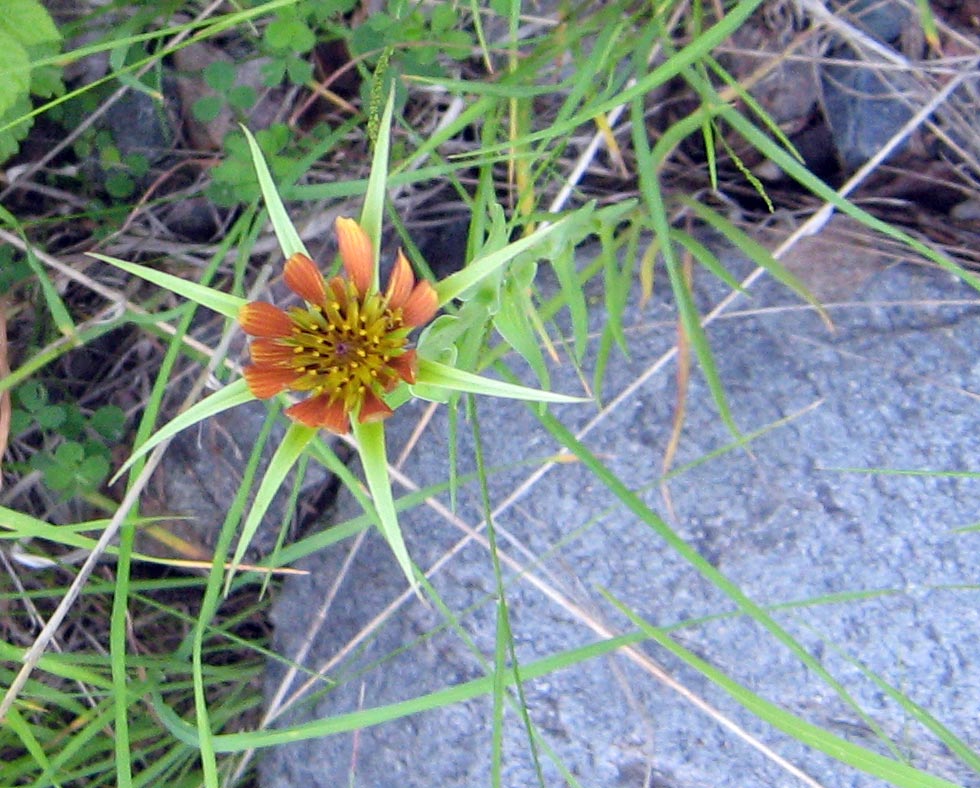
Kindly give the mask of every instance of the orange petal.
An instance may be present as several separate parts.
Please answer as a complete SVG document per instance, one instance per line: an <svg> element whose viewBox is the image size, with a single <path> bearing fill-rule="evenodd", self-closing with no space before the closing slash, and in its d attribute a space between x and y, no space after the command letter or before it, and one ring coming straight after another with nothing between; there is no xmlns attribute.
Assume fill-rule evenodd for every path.
<svg viewBox="0 0 980 788"><path fill-rule="evenodd" d="M253 395L260 399L267 399L285 390L298 377L295 370L265 365L253 364L243 367L243 375L249 389Z"/></svg>
<svg viewBox="0 0 980 788"><path fill-rule="evenodd" d="M410 265L403 252L399 249L394 266L389 277L385 296L389 305L393 309L402 307L410 296L415 285L415 278Z"/></svg>
<svg viewBox="0 0 980 788"><path fill-rule="evenodd" d="M358 419L362 423L370 423L380 421L389 417L393 412L389 406L385 403L374 393L369 391L365 396L364 400L361 406Z"/></svg>
<svg viewBox="0 0 980 788"><path fill-rule="evenodd" d="M348 298L348 290L346 281L342 278L338 276L330 279L327 284L332 295L335 301L343 307L347 306Z"/></svg>
<svg viewBox="0 0 980 788"><path fill-rule="evenodd" d="M259 338L252 341L250 348L251 359L254 364L276 366L287 364L294 358L293 348L279 343L272 339L264 338Z"/></svg>
<svg viewBox="0 0 980 788"><path fill-rule="evenodd" d="M293 325L291 320L285 312L269 303L263 302L251 302L242 306L238 315L238 320L244 331L249 335L268 338L287 337L291 335Z"/></svg>
<svg viewBox="0 0 980 788"><path fill-rule="evenodd" d="M311 259L302 253L295 253L286 261L284 269L284 281L291 290L310 304L322 304L327 296L323 277Z"/></svg>
<svg viewBox="0 0 980 788"><path fill-rule="evenodd" d="M366 233L355 220L339 216L335 224L342 263L350 279L355 285L360 295L364 295L373 284L374 258L373 248L370 240Z"/></svg>
<svg viewBox="0 0 980 788"><path fill-rule="evenodd" d="M418 327L426 324L432 319L438 310L438 297L436 292L429 282L423 281L417 284L402 307L402 315L405 326Z"/></svg>
<svg viewBox="0 0 980 788"><path fill-rule="evenodd" d="M417 369L417 359L415 350L409 350L404 353L390 360L388 364L399 376L405 383L414 384L416 381ZM392 382L397 383L397 381Z"/></svg>
<svg viewBox="0 0 980 788"><path fill-rule="evenodd" d="M309 427L318 428L325 428L334 433L342 435L349 431L350 421L341 401L331 403L329 394L320 394L298 403L286 409L285 414L291 419Z"/></svg>

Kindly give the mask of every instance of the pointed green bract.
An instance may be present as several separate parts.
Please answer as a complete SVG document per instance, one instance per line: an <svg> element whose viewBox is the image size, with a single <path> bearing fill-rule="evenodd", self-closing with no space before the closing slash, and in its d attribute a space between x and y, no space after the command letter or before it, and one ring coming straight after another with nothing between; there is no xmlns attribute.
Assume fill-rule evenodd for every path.
<svg viewBox="0 0 980 788"><path fill-rule="evenodd" d="M246 299L219 291L145 266L120 260L116 258L96 253L87 253L92 257L121 269L225 316L237 320L239 309L246 303Z"/></svg>
<svg viewBox="0 0 980 788"><path fill-rule="evenodd" d="M300 237L286 211L259 145L249 130L242 126L250 151L265 205L269 213L270 220L284 256L287 260L292 254L299 252L309 255Z"/></svg>
<svg viewBox="0 0 980 788"><path fill-rule="evenodd" d="M376 522L381 533L391 548L400 567L413 590L417 590L417 582L414 575L413 566L399 526L388 473L384 426L382 421L364 424L354 421L353 432L356 439L360 458L377 517Z"/></svg>
<svg viewBox="0 0 980 788"><path fill-rule="evenodd" d="M228 593L236 570L239 565L272 501L289 472L308 445L317 435L318 429L293 422L277 448L262 479L250 510L245 522L226 577L224 592Z"/></svg>
<svg viewBox="0 0 980 788"><path fill-rule="evenodd" d="M569 225L583 220L593 209L592 202L555 223L539 229L530 235L512 243L486 256L474 260L460 271L442 280L434 285L440 306L458 297L468 289L492 274L520 254L534 247L556 232L567 229Z"/></svg>
<svg viewBox="0 0 980 788"><path fill-rule="evenodd" d="M589 399L550 392L508 383L474 374L427 359L420 359L416 386L423 388L428 386L462 392L487 395L512 399L554 403L581 403L590 401Z"/></svg>
<svg viewBox="0 0 980 788"><path fill-rule="evenodd" d="M381 232L383 222L385 195L389 163L390 141L390 129L392 120L394 101L394 88L388 97L378 130L366 192L359 223L371 240L374 260L373 278L373 288L379 288L379 268L377 264L380 256Z"/></svg>
<svg viewBox="0 0 980 788"><path fill-rule="evenodd" d="M189 427L226 410L256 399L249 390L244 379L239 379L197 403L186 411L177 416L154 434L130 456L111 479L109 484L112 484L137 461L159 444Z"/></svg>

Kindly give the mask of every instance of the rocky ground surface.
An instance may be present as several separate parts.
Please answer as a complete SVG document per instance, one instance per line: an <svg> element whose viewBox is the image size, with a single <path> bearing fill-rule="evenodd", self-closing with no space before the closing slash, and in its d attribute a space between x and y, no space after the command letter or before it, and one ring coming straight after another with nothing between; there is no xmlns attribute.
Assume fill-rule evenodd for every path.
<svg viewBox="0 0 980 788"><path fill-rule="evenodd" d="M658 486L677 396L674 362L662 363L676 339L669 297L627 311L630 358L616 355L607 372L602 407L566 405L554 411L597 457L715 567L760 605L785 605L772 615L833 673L910 762L964 786L980 782L861 671L867 668L926 708L968 742L979 741L980 533L955 531L978 521L974 478L860 473L861 468L969 471L980 448L976 417L980 387L980 313L976 293L943 271L886 259L871 249L826 247L827 233L798 248L791 262L829 306L834 332L777 284L762 278L708 330L737 424L747 434L764 429L746 448L708 456L732 442L697 371L687 394L687 415L675 467L697 463ZM485 676L495 648L495 589L490 554L474 531L483 519L478 487L463 485L454 516L445 494L402 515L411 553L459 623L455 631L436 608L404 595L404 582L381 538L371 531L352 557L350 540L301 561L309 576L288 578L274 609L274 653L291 660L308 644L304 669L330 668L275 724L294 725L404 701ZM579 463L559 463L541 474L542 460L562 449L523 404L481 400L479 418L488 464L498 469L489 480L517 655L523 665L633 628L599 591L605 589L648 621L661 626L734 611L734 605ZM584 785L682 788L808 785L713 719L660 679L659 667L825 787L881 785L759 723L714 685L648 640L634 647L528 681L524 689L545 785L564 784L566 770ZM492 701L484 695L361 730L286 745L261 754L261 784L267 788L306 786L484 786L490 783ZM751 619L734 615L681 629L677 640L752 690L800 717L877 752L887 752L863 720L831 688ZM441 407L400 469L409 485L439 484L449 476L447 411ZM514 705L505 714L502 785L537 785L528 734ZM405 443L422 410L405 407L390 422L394 446ZM695 283L703 308L723 297L723 288L701 271ZM358 505L344 492L322 528L359 514ZM460 472L474 470L470 429L461 419ZM580 391L570 364L555 370L555 389ZM273 662L266 679L271 700L286 673L282 662ZM752 268L733 251L722 249L725 265L743 275ZM357 635L397 599L400 603L362 642ZM606 319L599 302L591 315L597 328ZM343 576L322 621L316 617Z"/></svg>

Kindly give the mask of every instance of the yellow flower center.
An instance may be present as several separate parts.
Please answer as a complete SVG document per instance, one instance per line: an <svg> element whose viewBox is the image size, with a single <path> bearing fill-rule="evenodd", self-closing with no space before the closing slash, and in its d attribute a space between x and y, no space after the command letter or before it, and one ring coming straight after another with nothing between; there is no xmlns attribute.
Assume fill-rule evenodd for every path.
<svg viewBox="0 0 980 788"><path fill-rule="evenodd" d="M292 336L280 341L294 349L290 365L301 374L289 387L295 390L329 395L331 403L341 401L346 412L356 412L369 390L380 396L393 388L402 378L389 362L403 354L411 327L404 326L400 309L391 309L382 295L376 291L361 298L353 284L339 279L334 282L343 281L344 297L338 298L332 288L325 306L311 305L305 308L295 307L288 311L293 322Z"/></svg>

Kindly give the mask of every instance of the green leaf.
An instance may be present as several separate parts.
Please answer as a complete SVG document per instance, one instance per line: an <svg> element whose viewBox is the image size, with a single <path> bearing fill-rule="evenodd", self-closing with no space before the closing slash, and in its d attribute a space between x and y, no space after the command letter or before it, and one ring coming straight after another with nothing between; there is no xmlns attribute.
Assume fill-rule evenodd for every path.
<svg viewBox="0 0 980 788"><path fill-rule="evenodd" d="M550 261L558 281L562 297L569 310L572 322L575 358L580 363L587 347L588 333L588 308L586 303L584 289L578 280L575 268L575 248L569 245L559 251Z"/></svg>
<svg viewBox="0 0 980 788"><path fill-rule="evenodd" d="M33 67L30 74L30 93L45 98L51 98L62 95L65 91L61 69L53 65L43 65Z"/></svg>
<svg viewBox="0 0 980 788"><path fill-rule="evenodd" d="M233 64L229 62L220 60L215 60L210 63L204 68L203 75L205 82L216 91L223 93L228 91L235 84L236 74L236 70Z"/></svg>
<svg viewBox="0 0 980 788"><path fill-rule="evenodd" d="M75 474L75 479L78 485L85 489L94 489L98 487L107 476L110 468L108 458L101 454L96 454L92 455L87 455L83 461L79 464Z"/></svg>
<svg viewBox="0 0 980 788"><path fill-rule="evenodd" d="M60 405L45 405L35 411L34 417L40 427L46 429L53 430L62 425L66 419L66 412L64 407Z"/></svg>
<svg viewBox="0 0 980 788"><path fill-rule="evenodd" d="M273 50L290 50L294 52L308 52L315 45L315 36L307 24L294 16L283 15L271 22L266 28L264 39L266 44Z"/></svg>
<svg viewBox="0 0 980 788"><path fill-rule="evenodd" d="M688 250L698 262L727 284L734 290L744 293L746 292L739 282L731 273L727 271L713 252L690 235L682 230L672 229L670 235L670 239L678 243Z"/></svg>
<svg viewBox="0 0 980 788"><path fill-rule="evenodd" d="M504 339L530 366L542 386L550 386L546 363L531 318L534 307L527 293L528 284L511 278L504 285L501 296L499 309L493 318L493 325ZM531 277L536 266L532 263Z"/></svg>
<svg viewBox="0 0 980 788"><path fill-rule="evenodd" d="M135 190L135 183L132 178L128 173L116 169L107 175L105 183L105 187L110 196L118 200L124 200L132 196Z"/></svg>
<svg viewBox="0 0 980 788"><path fill-rule="evenodd" d="M115 442L121 439L124 431L125 413L120 407L113 405L106 405L97 409L89 419L89 423L92 428L108 441Z"/></svg>
<svg viewBox="0 0 980 788"><path fill-rule="evenodd" d="M716 230L760 267L764 269L775 279L790 289L814 307L828 327L832 327L830 318L823 306L799 278L774 258L771 252L720 214L699 202L681 195L681 202L688 207L703 221Z"/></svg>
<svg viewBox="0 0 980 788"><path fill-rule="evenodd" d="M31 269L40 285L48 309L60 332L65 336L77 342L76 328L67 308L60 296L54 283L36 256L32 245L27 242L27 237L16 217L0 205L0 218L25 240L25 254L26 262Z"/></svg>
<svg viewBox="0 0 980 788"><path fill-rule="evenodd" d="M10 435L16 438L27 430L33 422L31 415L27 411L17 408L11 409L10 426Z"/></svg>
<svg viewBox="0 0 980 788"><path fill-rule="evenodd" d="M124 261L97 253L87 253L92 257L100 260L146 280L227 317L236 319L241 308L247 301L243 298L229 294L141 265Z"/></svg>
<svg viewBox="0 0 980 788"><path fill-rule="evenodd" d="M286 63L280 58L275 58L262 65L260 69L263 84L269 87L273 87L279 84L284 78L286 71Z"/></svg>
<svg viewBox="0 0 980 788"><path fill-rule="evenodd" d="M291 83L297 85L304 85L308 83L312 77L312 63L306 60L296 57L288 57L286 60L286 73Z"/></svg>
<svg viewBox="0 0 980 788"><path fill-rule="evenodd" d="M202 123L209 123L215 120L220 114L224 106L224 100L218 96L213 95L202 97L196 100L192 105L191 109L194 119Z"/></svg>
<svg viewBox="0 0 980 788"><path fill-rule="evenodd" d="M49 397L47 389L37 381L26 381L16 389L16 397L19 403L28 411L35 412L47 403Z"/></svg>
<svg viewBox="0 0 980 788"><path fill-rule="evenodd" d="M185 429L201 421L224 411L255 399L249 390L244 379L239 379L216 392L175 417L154 434L131 455L111 479L112 484L137 461L158 445Z"/></svg>
<svg viewBox="0 0 980 788"><path fill-rule="evenodd" d="M253 87L245 85L237 85L228 90L226 95L229 105L239 110L246 111L252 108L256 103L258 99L257 93Z"/></svg>
<svg viewBox="0 0 980 788"><path fill-rule="evenodd" d="M0 14L0 31L9 35L25 46L60 40L61 36L50 15L38 0L3 0L2 14Z"/></svg>
<svg viewBox="0 0 980 788"><path fill-rule="evenodd" d="M413 391L417 388L424 392L428 386L462 392L480 394L520 400L556 403L581 403L591 401L586 398L570 396L526 387L480 376L421 357L417 377L417 383L412 387Z"/></svg>

